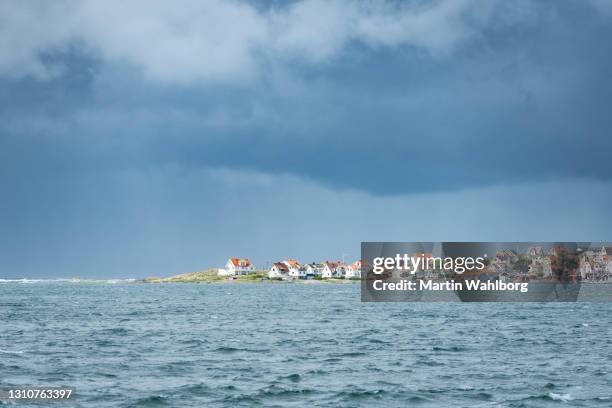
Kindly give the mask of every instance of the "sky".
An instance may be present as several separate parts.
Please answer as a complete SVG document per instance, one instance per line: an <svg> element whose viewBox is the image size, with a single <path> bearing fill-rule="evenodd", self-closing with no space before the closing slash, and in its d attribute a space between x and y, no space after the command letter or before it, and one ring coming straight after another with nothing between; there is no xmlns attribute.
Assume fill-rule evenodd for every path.
<svg viewBox="0 0 612 408"><path fill-rule="evenodd" d="M612 2L601 0L535 1L472 0L344 1L78 1L0 1L0 278L133 278L168 275L222 266L229 257L250 257L259 268L288 257L302 260L359 259L360 241L612 241Z"/></svg>

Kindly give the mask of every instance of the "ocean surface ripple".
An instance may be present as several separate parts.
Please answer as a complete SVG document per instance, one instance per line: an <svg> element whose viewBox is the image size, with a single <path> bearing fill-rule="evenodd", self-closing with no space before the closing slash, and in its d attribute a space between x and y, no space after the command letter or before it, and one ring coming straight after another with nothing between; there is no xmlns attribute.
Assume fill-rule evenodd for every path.
<svg viewBox="0 0 612 408"><path fill-rule="evenodd" d="M612 407L612 303L558 303L536 304L490 303L360 303L359 285L239 284L170 284L152 285L118 282L113 284L61 282L5 282L0 285L0 388L47 387L76 387L76 399L70 407L197 407L307 406L362 407L380 406L403 407L553 407L557 406Z"/></svg>

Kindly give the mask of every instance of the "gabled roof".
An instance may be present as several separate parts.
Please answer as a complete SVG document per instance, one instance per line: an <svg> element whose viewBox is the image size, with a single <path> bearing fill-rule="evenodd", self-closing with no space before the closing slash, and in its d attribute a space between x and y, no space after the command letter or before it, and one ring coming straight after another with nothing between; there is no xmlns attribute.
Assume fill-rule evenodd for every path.
<svg viewBox="0 0 612 408"><path fill-rule="evenodd" d="M300 262L294 259L291 259L284 261L285 264L292 268L298 268L301 266Z"/></svg>
<svg viewBox="0 0 612 408"><path fill-rule="evenodd" d="M249 267L251 266L251 262L249 258L230 258L229 261L236 267Z"/></svg>
<svg viewBox="0 0 612 408"><path fill-rule="evenodd" d="M305 266L308 266L306 267L317 268L323 268L324 266L323 264L319 263L312 262L314 263L311 263Z"/></svg>
<svg viewBox="0 0 612 408"><path fill-rule="evenodd" d="M285 263L281 262L275 262L273 265L273 267L275 267L279 270L283 272L288 272L288 267Z"/></svg>

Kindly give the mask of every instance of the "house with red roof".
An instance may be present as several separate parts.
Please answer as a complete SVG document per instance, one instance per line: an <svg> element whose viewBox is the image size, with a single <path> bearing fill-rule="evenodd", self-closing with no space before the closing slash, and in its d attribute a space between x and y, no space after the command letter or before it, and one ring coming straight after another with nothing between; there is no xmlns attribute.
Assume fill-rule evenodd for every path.
<svg viewBox="0 0 612 408"><path fill-rule="evenodd" d="M361 278L361 270L362 262L363 261L359 260L355 262L355 263L347 265L346 269L345 270L345 278L348 279L352 279Z"/></svg>
<svg viewBox="0 0 612 408"><path fill-rule="evenodd" d="M271 279L287 279L289 275L289 268L285 262L275 262L270 269L268 273L268 277Z"/></svg>
<svg viewBox="0 0 612 408"><path fill-rule="evenodd" d="M294 259L289 259L282 262L288 267L289 272L288 273L290 277L301 279L305 279L306 277L306 269L301 266L300 262Z"/></svg>
<svg viewBox="0 0 612 408"><path fill-rule="evenodd" d="M249 258L230 258L227 262L224 269L219 269L218 274L222 276L245 275L255 273L255 267L252 263Z"/></svg>
<svg viewBox="0 0 612 408"><path fill-rule="evenodd" d="M346 266L340 261L324 261L323 264L322 278L340 278L344 277L345 270Z"/></svg>

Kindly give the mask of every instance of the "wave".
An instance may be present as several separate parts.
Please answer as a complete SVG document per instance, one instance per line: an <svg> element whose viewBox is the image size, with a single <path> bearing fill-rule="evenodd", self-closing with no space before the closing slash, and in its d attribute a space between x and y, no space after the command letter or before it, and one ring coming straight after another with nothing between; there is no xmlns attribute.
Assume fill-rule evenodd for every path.
<svg viewBox="0 0 612 408"><path fill-rule="evenodd" d="M267 386L263 388L258 391L257 396L272 396L276 397L289 396L312 395L317 393L314 389L306 388L291 388L285 387L278 385L272 384L274 385Z"/></svg>
<svg viewBox="0 0 612 408"><path fill-rule="evenodd" d="M303 379L302 378L299 373L295 373L288 375L279 377L278 379L279 381L288 380L295 383L299 382Z"/></svg>
<svg viewBox="0 0 612 408"><path fill-rule="evenodd" d="M573 400L572 396L569 394L561 394L550 392L548 395L548 397L552 400L556 401L560 401L565 402Z"/></svg>
<svg viewBox="0 0 612 408"><path fill-rule="evenodd" d="M441 347L443 346L433 346L432 349L434 351L439 351L456 352L460 352L468 350L465 347L459 346Z"/></svg>
<svg viewBox="0 0 612 408"><path fill-rule="evenodd" d="M222 346L212 351L212 352L227 354L235 353L239 352L258 353L267 353L271 351L270 349L255 349L243 348L239 348L228 346Z"/></svg>
<svg viewBox="0 0 612 408"><path fill-rule="evenodd" d="M0 279L0 283L36 283L43 282L46 280L38 279L31 279L24 278L20 279Z"/></svg>
<svg viewBox="0 0 612 408"><path fill-rule="evenodd" d="M563 394L559 393L549 392L550 393L537 395L527 397L520 400L509 400L506 402L514 402L532 400L558 401L563 402L568 402L574 400L573 396L569 393Z"/></svg>
<svg viewBox="0 0 612 408"><path fill-rule="evenodd" d="M334 396L344 399L353 400L358 399L375 397L376 398L380 398L390 393L388 390L382 389L367 390L361 389L355 389L353 390L349 390L337 392ZM421 399L419 396L419 400Z"/></svg>
<svg viewBox="0 0 612 408"><path fill-rule="evenodd" d="M0 278L0 284L16 283L23 284L50 283L101 283L108 284L129 283L133 283L137 281L137 280L133 278L119 279L83 279L75 278L39 279L22 278L18 279L4 279Z"/></svg>
<svg viewBox="0 0 612 408"><path fill-rule="evenodd" d="M19 355L24 354L24 351L14 350L16 351L0 349L0 353L2 354L6 354Z"/></svg>
<svg viewBox="0 0 612 408"><path fill-rule="evenodd" d="M168 397L164 395L153 395L144 398L138 399L135 403L129 406L136 407L149 407L168 406Z"/></svg>

